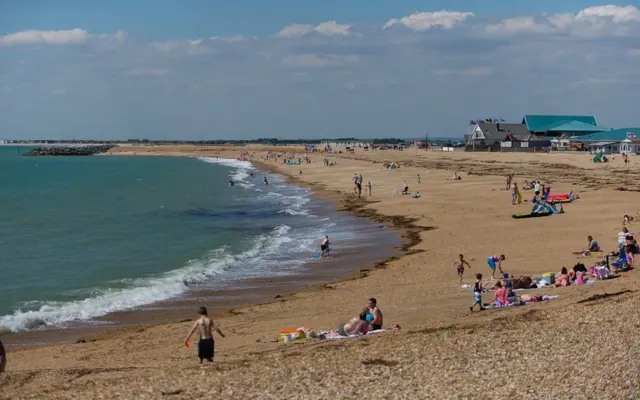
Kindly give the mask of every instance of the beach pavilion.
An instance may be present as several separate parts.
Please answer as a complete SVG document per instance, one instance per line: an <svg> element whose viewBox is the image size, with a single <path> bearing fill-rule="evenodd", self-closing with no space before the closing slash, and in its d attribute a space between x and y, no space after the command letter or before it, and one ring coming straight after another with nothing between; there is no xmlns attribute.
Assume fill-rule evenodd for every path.
<svg viewBox="0 0 640 400"><path fill-rule="evenodd" d="M527 126L527 131L532 134L553 138L567 138L587 135L608 130L606 128L598 125L595 116L548 115L525 115L521 123Z"/></svg>
<svg viewBox="0 0 640 400"><path fill-rule="evenodd" d="M640 154L640 127L634 128L624 128L599 132L569 139L573 142L583 143L585 147L593 153L618 154L626 153L627 154Z"/></svg>

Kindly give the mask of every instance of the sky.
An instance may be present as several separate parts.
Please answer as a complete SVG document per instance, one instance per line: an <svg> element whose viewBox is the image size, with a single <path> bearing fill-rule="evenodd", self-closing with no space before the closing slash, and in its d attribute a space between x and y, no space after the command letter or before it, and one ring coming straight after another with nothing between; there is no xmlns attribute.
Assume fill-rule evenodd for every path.
<svg viewBox="0 0 640 400"><path fill-rule="evenodd" d="M0 5L0 139L173 139L190 140L262 138L403 137L462 137L471 119L499 118L518 123L525 114L595 115L602 126L614 128L640 127L640 3L567 0L450 0L340 1L248 0L237 2L208 0L157 1L1 0Z"/></svg>

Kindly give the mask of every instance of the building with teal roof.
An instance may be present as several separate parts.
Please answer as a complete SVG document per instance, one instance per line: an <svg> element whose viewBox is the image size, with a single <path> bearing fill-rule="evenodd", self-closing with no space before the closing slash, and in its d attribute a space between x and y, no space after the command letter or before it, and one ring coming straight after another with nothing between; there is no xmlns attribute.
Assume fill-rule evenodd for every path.
<svg viewBox="0 0 640 400"><path fill-rule="evenodd" d="M636 154L640 154L640 127L634 128L624 128L599 132L572 138L571 141L574 142L583 143L585 147L593 152L601 152L609 154L621 153Z"/></svg>
<svg viewBox="0 0 640 400"><path fill-rule="evenodd" d="M521 123L526 125L529 132L536 135L541 135L549 137L568 137L581 136L607 130L607 128L598 125L595 116L547 115L525 115Z"/></svg>

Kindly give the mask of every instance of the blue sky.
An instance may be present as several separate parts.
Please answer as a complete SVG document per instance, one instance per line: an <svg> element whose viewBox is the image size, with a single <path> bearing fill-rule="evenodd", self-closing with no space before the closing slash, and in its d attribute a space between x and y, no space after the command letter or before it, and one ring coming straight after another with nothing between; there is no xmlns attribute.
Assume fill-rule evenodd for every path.
<svg viewBox="0 0 640 400"><path fill-rule="evenodd" d="M362 137L421 136L425 130L434 136L462 136L469 119L494 116L517 121L526 113L595 114L602 125L614 127L640 126L636 110L640 101L640 12L632 2L609 4L596 1L451 0L419 1L324 0L316 3L289 0L228 2L196 0L188 1L27 1L5 0L0 3L0 138L169 138L192 139L222 138L358 136Z"/></svg>

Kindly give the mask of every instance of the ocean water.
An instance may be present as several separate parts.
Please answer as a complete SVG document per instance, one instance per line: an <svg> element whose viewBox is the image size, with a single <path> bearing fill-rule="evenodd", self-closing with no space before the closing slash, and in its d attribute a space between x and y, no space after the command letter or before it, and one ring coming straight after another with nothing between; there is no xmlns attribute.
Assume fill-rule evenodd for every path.
<svg viewBox="0 0 640 400"><path fill-rule="evenodd" d="M337 252L348 247L356 247L380 234L369 221L328 211L327 203L312 198L309 190L285 183L283 177L262 172L248 162L211 158L165 157L21 157L15 147L0 147L0 331L17 332L50 328L62 328L96 323L95 318L168 300L184 298L195 291L227 288L242 279L293 275L312 262L324 234L329 234ZM232 188L228 183L230 177L237 182ZM262 184L265 175L271 185Z"/></svg>

